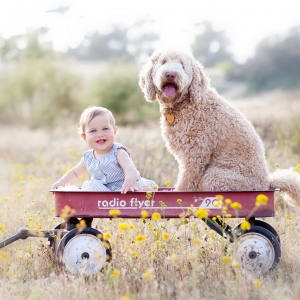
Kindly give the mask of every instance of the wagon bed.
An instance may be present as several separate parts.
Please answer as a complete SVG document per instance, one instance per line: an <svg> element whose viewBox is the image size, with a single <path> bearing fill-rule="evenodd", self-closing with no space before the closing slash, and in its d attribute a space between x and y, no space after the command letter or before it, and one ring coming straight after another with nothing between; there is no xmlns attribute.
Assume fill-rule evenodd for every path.
<svg viewBox="0 0 300 300"><path fill-rule="evenodd" d="M110 210L120 210L119 217L126 218L140 218L143 210L147 211L150 215L155 212L160 213L163 217L170 218L179 218L183 212L187 216L191 215L190 209L202 208L208 210L208 217L222 216L222 204L216 196L221 195L224 199L230 199L232 203L237 201L242 207L237 211L232 208L228 204L226 213L235 217L246 218L252 210L251 217L273 217L275 213L274 210L274 194L275 190L249 191L199 191L195 192L179 191L174 192L172 188L161 188L157 191L147 195L145 192L138 192L123 194L119 192L100 192L78 191L63 191L55 190L55 213L58 218L66 206L71 207L74 211L73 217L111 218ZM266 205L258 206L253 212L256 202L256 197L261 194L267 196L269 200Z"/></svg>

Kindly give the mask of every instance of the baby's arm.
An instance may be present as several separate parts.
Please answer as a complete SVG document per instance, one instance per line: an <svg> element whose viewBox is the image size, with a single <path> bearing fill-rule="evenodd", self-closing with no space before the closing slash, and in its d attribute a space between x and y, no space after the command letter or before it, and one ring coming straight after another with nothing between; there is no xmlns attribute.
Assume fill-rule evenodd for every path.
<svg viewBox="0 0 300 300"><path fill-rule="evenodd" d="M62 177L55 183L51 186L51 190L57 189L58 187L63 186L74 183L76 181L87 172L84 162L83 157L80 162L74 167L70 170Z"/></svg>
<svg viewBox="0 0 300 300"><path fill-rule="evenodd" d="M121 191L122 194L126 194L129 191L134 191L135 189L135 185L137 178L137 170L132 160L128 154L124 149L118 149L118 152L117 159L124 172L125 176L125 178Z"/></svg>

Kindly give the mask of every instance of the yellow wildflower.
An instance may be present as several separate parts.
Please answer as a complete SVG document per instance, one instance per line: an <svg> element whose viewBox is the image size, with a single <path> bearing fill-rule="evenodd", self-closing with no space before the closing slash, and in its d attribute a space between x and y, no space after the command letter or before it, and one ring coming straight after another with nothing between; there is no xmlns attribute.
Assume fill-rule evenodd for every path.
<svg viewBox="0 0 300 300"><path fill-rule="evenodd" d="M161 219L161 215L159 213L155 212L156 213L153 213L151 218L155 220Z"/></svg>
<svg viewBox="0 0 300 300"><path fill-rule="evenodd" d="M256 204L255 204L256 206L267 205L268 200L269 200L267 196L262 194L259 194L256 198Z"/></svg>
<svg viewBox="0 0 300 300"><path fill-rule="evenodd" d="M125 295L121 297L121 300L129 300L130 298L129 299L129 294L127 295Z"/></svg>
<svg viewBox="0 0 300 300"><path fill-rule="evenodd" d="M152 281L154 278L153 271L154 270L150 269L148 270L144 273L142 274L142 278L146 280Z"/></svg>
<svg viewBox="0 0 300 300"><path fill-rule="evenodd" d="M292 220L292 217L288 215L285 216L286 220Z"/></svg>
<svg viewBox="0 0 300 300"><path fill-rule="evenodd" d="M147 218L148 216L148 212L144 210L142 210L141 213L142 218Z"/></svg>
<svg viewBox="0 0 300 300"><path fill-rule="evenodd" d="M169 234L167 233L163 233L162 236L163 239L169 239Z"/></svg>
<svg viewBox="0 0 300 300"><path fill-rule="evenodd" d="M241 223L240 228L243 230L250 230L251 226L249 222L247 221L245 221Z"/></svg>
<svg viewBox="0 0 300 300"><path fill-rule="evenodd" d="M112 239L111 238L111 234L107 232L106 231L103 235L104 240Z"/></svg>
<svg viewBox="0 0 300 300"><path fill-rule="evenodd" d="M228 265L231 264L232 260L231 257L225 256L223 256L222 259L223 263Z"/></svg>
<svg viewBox="0 0 300 300"><path fill-rule="evenodd" d="M224 196L222 195L217 195L214 197L220 201L222 201L224 198Z"/></svg>
<svg viewBox="0 0 300 300"><path fill-rule="evenodd" d="M181 199L177 199L177 203L181 204L182 202L182 200Z"/></svg>
<svg viewBox="0 0 300 300"><path fill-rule="evenodd" d="M207 218L210 211L207 209L199 208L194 214L195 216L201 219L205 219Z"/></svg>
<svg viewBox="0 0 300 300"><path fill-rule="evenodd" d="M231 205L231 208L235 209L233 210L238 210L242 208L242 205L241 204L237 202L233 202Z"/></svg>
<svg viewBox="0 0 300 300"><path fill-rule="evenodd" d="M254 282L254 286L256 287L260 287L262 284L260 280L258 279L257 278Z"/></svg>
<svg viewBox="0 0 300 300"><path fill-rule="evenodd" d="M114 216L112 217L116 217L121 214L120 210L116 209L111 210L109 211L109 215Z"/></svg>
<svg viewBox="0 0 300 300"><path fill-rule="evenodd" d="M213 205L214 207L218 207L220 204L220 202L218 201L213 201Z"/></svg>
<svg viewBox="0 0 300 300"><path fill-rule="evenodd" d="M141 235L136 236L135 240L138 242L143 242L146 238L147 240L147 236L143 235L139 234Z"/></svg>
<svg viewBox="0 0 300 300"><path fill-rule="evenodd" d="M299 173L300 173L300 165L298 165L295 167L295 171Z"/></svg>
<svg viewBox="0 0 300 300"><path fill-rule="evenodd" d="M112 272L110 277L113 278L118 278L120 274L120 271L116 269L115 268Z"/></svg>
<svg viewBox="0 0 300 300"><path fill-rule="evenodd" d="M132 254L133 257L137 257L138 254L137 251L133 251Z"/></svg>
<svg viewBox="0 0 300 300"><path fill-rule="evenodd" d="M165 181L165 185L168 186L172 185L171 184L171 182L172 181L169 180Z"/></svg>
<svg viewBox="0 0 300 300"><path fill-rule="evenodd" d="M9 256L10 255L6 252L2 252L4 253L1 253L0 258L3 259L7 259Z"/></svg>
<svg viewBox="0 0 300 300"><path fill-rule="evenodd" d="M119 229L122 230L127 230L128 228L128 224L124 223L119 223Z"/></svg>
<svg viewBox="0 0 300 300"><path fill-rule="evenodd" d="M225 203L228 205L230 205L232 203L231 199L225 199Z"/></svg>

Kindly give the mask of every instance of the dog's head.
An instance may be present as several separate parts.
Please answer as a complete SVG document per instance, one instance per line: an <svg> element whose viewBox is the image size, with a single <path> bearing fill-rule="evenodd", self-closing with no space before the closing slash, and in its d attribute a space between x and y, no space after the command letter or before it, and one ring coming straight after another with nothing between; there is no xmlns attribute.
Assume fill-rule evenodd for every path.
<svg viewBox="0 0 300 300"><path fill-rule="evenodd" d="M186 94L190 93L190 98L197 101L201 95L208 87L209 83L202 66L191 54L177 51L155 51L145 64L140 73L139 78L139 84L144 94L147 101L153 101L157 100L162 103L171 106L181 101Z"/></svg>

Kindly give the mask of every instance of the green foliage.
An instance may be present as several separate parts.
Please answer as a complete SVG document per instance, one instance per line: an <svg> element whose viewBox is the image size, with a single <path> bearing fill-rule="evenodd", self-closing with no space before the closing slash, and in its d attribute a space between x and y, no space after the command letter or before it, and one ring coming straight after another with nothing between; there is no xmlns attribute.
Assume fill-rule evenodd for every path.
<svg viewBox="0 0 300 300"><path fill-rule="evenodd" d="M57 66L52 62L44 59L38 60L30 60L22 61L15 65L11 66L11 71L0 79L0 116L2 122L13 123L20 121L32 128L54 124L56 122L61 121L62 117L70 116L70 113L79 111L78 94L81 84L81 78L62 69Z"/></svg>
<svg viewBox="0 0 300 300"><path fill-rule="evenodd" d="M249 93L255 93L269 90L280 89L286 90L296 88L300 85L300 67L299 69L300 62L300 26L290 29L284 36L272 36L264 39L257 45L256 54L252 59L250 59L243 65L241 70L249 86Z"/></svg>
<svg viewBox="0 0 300 300"><path fill-rule="evenodd" d="M104 73L95 80L92 90L92 99L94 99L94 105L97 105L105 107L113 112L119 125L124 125L143 122L147 120L159 119L159 109L157 104L151 104L146 101L142 92L138 84L138 67L131 65L121 65L117 66L114 64L110 64L106 72Z"/></svg>

